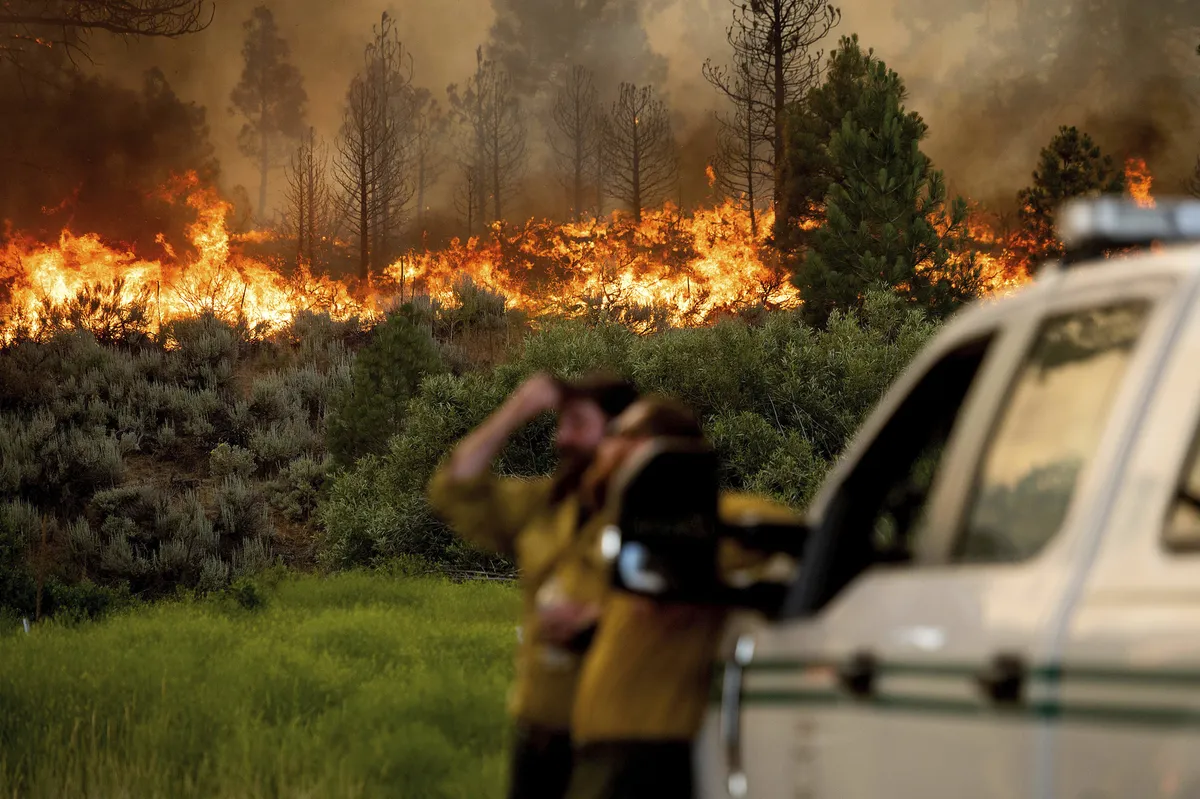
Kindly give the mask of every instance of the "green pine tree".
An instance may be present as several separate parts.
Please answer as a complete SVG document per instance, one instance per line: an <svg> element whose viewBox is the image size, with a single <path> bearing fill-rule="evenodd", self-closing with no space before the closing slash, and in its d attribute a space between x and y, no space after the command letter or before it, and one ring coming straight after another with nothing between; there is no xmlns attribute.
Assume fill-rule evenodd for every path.
<svg viewBox="0 0 1200 799"><path fill-rule="evenodd" d="M860 47L857 35L841 38L838 48L830 54L823 82L808 92L803 101L790 107L786 118L784 158L781 165L783 185L783 202L776 215L774 238L780 249L790 252L798 251L811 242L811 226L824 220L823 202L831 184L841 179L840 171L830 156L827 145L847 114L856 106L872 66L879 61L871 48L865 52Z"/></svg>
<svg viewBox="0 0 1200 799"><path fill-rule="evenodd" d="M390 438L400 431L408 401L416 394L421 381L426 375L442 371L443 363L435 343L412 306L406 305L375 327L373 341L356 355L350 384L332 400L327 419L327 448L337 464L347 466L365 454L385 452Z"/></svg>
<svg viewBox="0 0 1200 799"><path fill-rule="evenodd" d="M883 285L937 317L945 316L962 302L978 294L982 278L967 245L965 203L959 198L948 204L944 179L919 148L928 128L916 112L906 112L902 104L906 91L900 77L876 58L869 63L858 98L828 142L827 152L838 179L830 184L824 203L825 222L812 235L811 245L800 260L794 280L801 291L806 321L822 327L833 311L860 307L869 287Z"/></svg>
<svg viewBox="0 0 1200 799"><path fill-rule="evenodd" d="M1055 232L1055 215L1062 202L1071 198L1123 192L1124 176L1110 156L1104 155L1090 137L1076 128L1063 126L1040 154L1037 170L1033 174L1033 184L1018 193L1018 228L1013 247L1023 258L1029 271L1036 272L1044 262L1062 256L1063 250Z"/></svg>

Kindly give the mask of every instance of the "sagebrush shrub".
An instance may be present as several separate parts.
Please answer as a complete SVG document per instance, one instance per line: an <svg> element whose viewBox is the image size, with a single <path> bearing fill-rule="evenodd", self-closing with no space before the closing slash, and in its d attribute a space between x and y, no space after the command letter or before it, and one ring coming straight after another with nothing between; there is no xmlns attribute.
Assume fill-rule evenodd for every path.
<svg viewBox="0 0 1200 799"><path fill-rule="evenodd" d="M197 582L197 589L203 592L210 592L220 590L228 584L230 576L230 564L215 555L205 557L201 564L200 572Z"/></svg>
<svg viewBox="0 0 1200 799"><path fill-rule="evenodd" d="M269 538L273 533L266 502L262 494L247 482L239 477L232 476L224 479L216 493L216 500L218 515L215 526L222 536L234 539L249 538Z"/></svg>
<svg viewBox="0 0 1200 799"><path fill-rule="evenodd" d="M202 314L196 317L176 319L164 326L163 337L167 346L172 349L174 379L184 386L211 389L226 389L233 377L233 370L240 354L240 336L233 326L211 314Z"/></svg>
<svg viewBox="0 0 1200 799"><path fill-rule="evenodd" d="M122 486L98 492L92 498L88 507L88 512L96 523L103 525L111 519L125 519L132 523L134 529L146 531L147 535L155 528L157 520L167 507L167 500L155 487L147 485Z"/></svg>
<svg viewBox="0 0 1200 799"><path fill-rule="evenodd" d="M220 479L231 476L236 476L244 480L249 478L257 468L254 453L241 447L222 442L210 452L209 463L209 470L210 476Z"/></svg>
<svg viewBox="0 0 1200 799"><path fill-rule="evenodd" d="M293 460L285 466L269 487L271 504L277 510L288 520L296 522L306 522L316 510L321 493L332 464L328 458L319 461L309 456L303 456Z"/></svg>
<svg viewBox="0 0 1200 799"><path fill-rule="evenodd" d="M314 430L305 420L293 418L253 431L250 436L249 447L255 458L267 468L274 470L301 456L319 456L323 454L324 442L318 430Z"/></svg>

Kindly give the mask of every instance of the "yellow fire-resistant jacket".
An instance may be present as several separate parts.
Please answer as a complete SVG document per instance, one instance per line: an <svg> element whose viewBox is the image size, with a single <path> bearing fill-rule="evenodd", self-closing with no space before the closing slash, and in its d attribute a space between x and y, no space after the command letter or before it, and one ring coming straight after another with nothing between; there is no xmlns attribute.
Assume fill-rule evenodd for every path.
<svg viewBox="0 0 1200 799"><path fill-rule="evenodd" d="M472 481L454 481L444 465L433 477L427 490L432 508L463 538L478 546L513 558L520 571L523 602L521 635L518 645L515 682L509 697L509 714L525 723L564 732L569 728L572 704L581 663L578 655L539 641L536 594L564 558L579 562L582 557L571 554L585 542L598 540L602 519L598 514L579 528L580 504L573 494L555 505L550 505L551 478L527 480L498 477L490 472ZM577 571L568 595L582 601L599 600L607 586L603 575L585 576Z"/></svg>
<svg viewBox="0 0 1200 799"><path fill-rule="evenodd" d="M587 654L577 688L572 719L572 736L577 743L628 740L689 740L697 734L703 722L711 686L712 668L727 612L715 607L665 606L615 590L607 598L598 631ZM753 516L764 522L793 522L799 519L789 508L761 497L737 493L722 493L718 509L724 521L733 522L740 516ZM723 541L719 554L719 568L728 581L733 582L735 574L763 576L778 561L741 548L730 541ZM585 547L585 557L596 558L597 546Z"/></svg>

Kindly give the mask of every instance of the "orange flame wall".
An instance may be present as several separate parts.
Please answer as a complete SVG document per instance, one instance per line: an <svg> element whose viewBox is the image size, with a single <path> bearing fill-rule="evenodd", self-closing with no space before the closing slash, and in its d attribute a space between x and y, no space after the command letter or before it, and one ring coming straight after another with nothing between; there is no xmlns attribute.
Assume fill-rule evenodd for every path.
<svg viewBox="0 0 1200 799"><path fill-rule="evenodd" d="M403 258L387 269L387 276L407 294L416 289L443 300L450 300L455 283L465 278L505 295L513 304L534 315L546 313L570 313L585 307L618 308L658 306L673 324L702 324L725 312L756 305L774 308L793 306L799 299L783 268L769 261L770 251L750 235L749 213L730 203L684 215L670 205L645 213L639 226L624 224L617 219L563 224L535 220L518 227L497 225L489 236L454 243L445 250ZM771 218L760 219L760 230L769 230Z"/></svg>
<svg viewBox="0 0 1200 799"><path fill-rule="evenodd" d="M652 306L670 323L680 325L706 324L728 312L757 305L769 308L794 307L800 301L773 251L762 242L773 221L768 213L759 220L760 237L751 236L748 213L731 202L685 215L670 205L647 213L638 227L613 219L564 224L533 220L522 225L495 225L486 236L455 242L443 250L409 255L392 264L368 291L353 291L348 284L299 270L287 277L274 264L245 255L243 245L271 238L270 232L230 235L225 222L231 206L189 173L164 190L165 197L187 204L197 216L187 233L193 252L179 254L160 239L168 258L148 261L125 248L111 246L94 234L76 235L64 229L57 243L37 243L17 237L0 250L0 315L24 320L34 332L47 304L66 303L87 287L120 285L122 302L145 301L157 322L205 311L272 329L285 324L300 310L328 311L333 317L373 316L392 301L423 293L452 304L456 284L465 279L504 295L510 304L535 316L544 313L575 315L598 309L611 311ZM971 218L971 235L978 245L989 294L1006 294L1028 279L1010 241L978 210ZM1128 193L1142 205L1153 205L1150 174L1143 160L1130 158L1125 169Z"/></svg>

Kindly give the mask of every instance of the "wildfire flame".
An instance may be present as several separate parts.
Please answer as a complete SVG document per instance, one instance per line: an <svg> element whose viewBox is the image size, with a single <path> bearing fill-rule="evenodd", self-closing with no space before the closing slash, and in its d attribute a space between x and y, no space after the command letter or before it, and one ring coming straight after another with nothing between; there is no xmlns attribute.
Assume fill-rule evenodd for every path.
<svg viewBox="0 0 1200 799"><path fill-rule="evenodd" d="M159 240L168 256L167 260L141 259L127 248L111 246L95 234L76 235L65 229L55 244L40 243L17 237L0 250L0 316L24 320L31 332L37 333L46 309L63 305L92 287L113 287L122 305L144 300L157 322L207 312L229 319L243 319L252 325L269 326L285 323L301 309L326 310L339 319L358 311L363 303L353 299L344 284L300 270L288 278L268 264L242 255L239 247L244 240L262 240L270 234L258 233L236 238L228 232L225 219L232 208L210 187L202 186L196 174L188 173L163 190L163 199L183 202L196 212L196 221L189 226L186 235L196 253L192 257L179 256L160 234Z"/></svg>
<svg viewBox="0 0 1200 799"><path fill-rule="evenodd" d="M1125 164L1125 180L1128 193L1139 207L1150 208L1155 207L1155 202L1151 194L1151 187L1153 178L1143 158L1129 158Z"/></svg>
<svg viewBox="0 0 1200 799"><path fill-rule="evenodd" d="M672 325L705 323L726 312L757 305L769 308L792 307L799 299L778 259L773 263L761 240L772 225L769 213L760 219L760 241L750 235L749 213L728 201L714 208L683 215L671 204L644 213L638 226L616 218L564 224L533 220L521 226L495 225L489 236L454 242L445 250L405 257L387 269L387 276L404 292L406 287L452 303L455 284L465 276L507 297L513 304L532 314L582 312L588 309L658 309Z"/></svg>
<svg viewBox="0 0 1200 799"><path fill-rule="evenodd" d="M369 287L319 276L302 267L287 274L277 262L247 255L248 246L280 240L273 231L228 232L231 206L190 172L163 189L162 198L190 207L196 219L187 229L188 248L181 254L160 236L165 258L149 259L91 233L77 234L64 229L56 242L37 242L17 235L0 249L0 342L12 340L15 321L36 334L50 309L65 306L86 291L107 285L121 304L144 303L156 324L206 311L268 331L286 325L301 310L324 311L338 319L375 316L391 303L425 295L444 303L455 303L464 279L504 296L509 304L532 315L551 314L583 316L600 312L626 319L653 319L674 325L708 324L728 313L753 307L786 308L798 306L800 299L775 251L764 243L774 219L769 211L758 216L758 237L752 235L748 212L732 201L686 214L670 204L644 212L640 225L614 217L566 224L535 220L518 225L497 223L483 236L454 241L444 249L405 255L384 270ZM1007 294L1028 280L1013 234L1001 233L998 222L975 208L968 221L987 295ZM1142 206L1152 206L1151 175L1141 158L1126 162L1128 192Z"/></svg>

